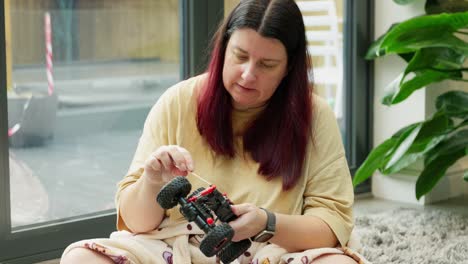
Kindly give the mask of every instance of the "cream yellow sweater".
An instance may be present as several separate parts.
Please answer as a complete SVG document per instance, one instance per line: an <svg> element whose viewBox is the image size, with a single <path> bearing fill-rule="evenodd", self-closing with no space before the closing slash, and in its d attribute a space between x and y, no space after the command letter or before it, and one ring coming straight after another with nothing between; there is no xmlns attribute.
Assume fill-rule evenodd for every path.
<svg viewBox="0 0 468 264"><path fill-rule="evenodd" d="M227 194L233 203L237 204L246 202L252 203L278 213L300 215L312 215L320 218L326 222L336 234L341 244L346 245L353 227L352 208L354 197L351 179L340 134L334 114L323 99L313 96L314 113L313 128L314 146L309 142L302 176L295 187L286 192L282 191L282 183L279 177L269 181L257 173L258 165L249 155L241 154L231 159L223 156L215 156L211 149L198 132L196 124L196 96L207 75L201 75L181 82L168 89L161 97L149 113L135 154L127 175L120 183L116 198L117 209L120 191L132 184L142 175L144 163L148 156L161 145L178 145L187 149L192 155L196 173L217 186L220 191ZM233 112L233 123L236 151L242 154L242 140L241 133L245 123L255 117L264 108L258 108L253 110ZM184 220L177 207L166 211L170 221L179 222ZM189 174L188 179L192 185L192 191L200 187L206 187L206 183ZM121 230L129 230L118 213L117 228Z"/></svg>

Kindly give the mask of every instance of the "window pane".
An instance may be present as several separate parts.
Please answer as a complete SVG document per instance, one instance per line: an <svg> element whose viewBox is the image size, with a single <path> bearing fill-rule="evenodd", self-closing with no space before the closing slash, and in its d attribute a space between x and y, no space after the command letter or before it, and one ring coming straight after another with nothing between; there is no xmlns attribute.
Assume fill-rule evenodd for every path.
<svg viewBox="0 0 468 264"><path fill-rule="evenodd" d="M77 217L102 211L114 209L113 199L117 183L125 174L131 161L146 115L151 107L165 89L180 80L179 71L179 0L143 0L135 1L113 0L46 0L14 0L6 11L9 15L9 30L12 34L7 34L7 54L12 59L8 70L12 73L8 94L8 117L10 149L11 217L13 228L31 224Z"/></svg>
<svg viewBox="0 0 468 264"><path fill-rule="evenodd" d="M343 66L343 0L305 0L303 1L297 1L298 5L302 12L306 29L306 35L308 43L308 50L312 57L313 71L310 76L314 83L314 87L315 93L324 98L325 98L334 111L340 125L343 135L344 133L344 117Z"/></svg>

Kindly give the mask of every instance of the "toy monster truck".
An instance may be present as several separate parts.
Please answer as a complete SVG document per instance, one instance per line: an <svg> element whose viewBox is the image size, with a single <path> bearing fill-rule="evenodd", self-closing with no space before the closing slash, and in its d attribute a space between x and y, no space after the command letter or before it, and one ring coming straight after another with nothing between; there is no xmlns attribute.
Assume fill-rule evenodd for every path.
<svg viewBox="0 0 468 264"><path fill-rule="evenodd" d="M217 190L215 185L211 185L207 188L199 188L186 198L191 190L191 183L184 177L178 176L164 186L160 191L157 197L157 202L165 209L169 209L180 203L180 211L185 218L190 222L195 222L199 228L203 230L206 234L200 245L200 250L208 257L217 255L223 263L229 263L233 261L247 250L251 246L251 241L247 239L237 242L231 241L234 231L228 223L238 217L231 210L231 203L228 198ZM213 220L213 214L217 217ZM221 223L217 225L218 219Z"/></svg>

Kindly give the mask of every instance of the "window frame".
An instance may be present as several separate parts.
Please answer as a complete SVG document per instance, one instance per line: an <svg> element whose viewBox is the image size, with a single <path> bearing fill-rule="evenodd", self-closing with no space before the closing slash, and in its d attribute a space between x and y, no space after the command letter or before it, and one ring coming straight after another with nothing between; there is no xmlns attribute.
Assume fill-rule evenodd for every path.
<svg viewBox="0 0 468 264"><path fill-rule="evenodd" d="M361 1L353 0L344 0L345 7L344 10L346 16L344 20L344 54L343 58L345 87L344 91L345 101L345 131L346 135L345 148L348 162L351 173L353 177L356 171L366 158L371 149L373 136L372 128L373 108L373 61L365 60L365 55L373 40L374 0L368 0ZM355 188L355 193L361 193L370 192L370 181L368 180Z"/></svg>
<svg viewBox="0 0 468 264"><path fill-rule="evenodd" d="M181 30L182 34L181 63L181 76L185 79L194 76L203 72L206 68L210 54L208 54L212 37L220 22L222 21L224 12L224 1L196 0L198 1L188 0L180 0L182 13Z"/></svg>
<svg viewBox="0 0 468 264"><path fill-rule="evenodd" d="M76 241L89 238L108 237L111 232L115 231L115 225L116 217L115 210L102 211L96 214L83 215L78 219L62 220L36 228L32 227L22 227L16 231L11 230L9 164L9 147L7 133L8 127L7 98L6 89L0 89L0 130L5 132L0 134L0 259L0 263L31 263L60 257L66 246ZM217 27L220 16L209 15L223 12L223 1L219 4L208 4L209 0L197 0L197 4L189 0L179 0L179 19L182 36L180 45L181 53L181 78L186 78L198 72L203 66L202 53L207 46L212 29ZM1 1L0 10L0 87L6 87L6 69L5 28L5 3Z"/></svg>

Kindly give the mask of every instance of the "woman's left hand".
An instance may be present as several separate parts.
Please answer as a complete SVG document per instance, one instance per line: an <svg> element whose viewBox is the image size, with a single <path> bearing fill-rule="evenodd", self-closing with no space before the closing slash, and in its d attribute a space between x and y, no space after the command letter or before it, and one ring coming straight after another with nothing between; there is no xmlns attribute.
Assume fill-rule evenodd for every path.
<svg viewBox="0 0 468 264"><path fill-rule="evenodd" d="M234 236L232 241L236 242L245 239L250 238L256 235L265 229L267 221L267 215L265 211L254 205L249 203L233 205L231 207L233 211L238 217L236 220L229 222L230 226L234 229Z"/></svg>

